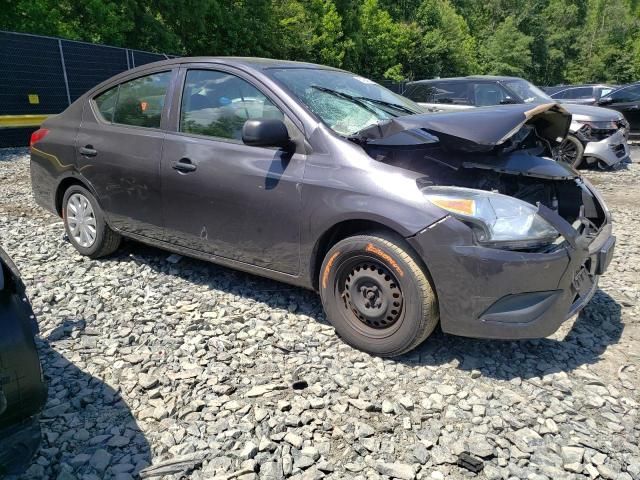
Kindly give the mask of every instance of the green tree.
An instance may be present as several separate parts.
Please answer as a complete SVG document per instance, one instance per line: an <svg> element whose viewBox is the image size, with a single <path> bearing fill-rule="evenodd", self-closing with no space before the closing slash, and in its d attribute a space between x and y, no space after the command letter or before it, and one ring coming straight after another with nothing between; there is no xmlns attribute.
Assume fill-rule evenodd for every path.
<svg viewBox="0 0 640 480"><path fill-rule="evenodd" d="M275 2L274 10L278 25L277 36L281 39L275 43L276 50L282 58L310 61L335 66L341 66L346 52L350 44L344 37L342 26L342 20L332 0L309 0L305 4L297 0L280 0Z"/></svg>
<svg viewBox="0 0 640 480"><path fill-rule="evenodd" d="M477 72L476 49L476 43L470 32L467 24L464 18L456 12L449 0L424 0L416 14L416 22L410 56L406 62L413 78L427 78L435 76L444 76L465 75Z"/></svg>
<svg viewBox="0 0 640 480"><path fill-rule="evenodd" d="M364 0L360 6L358 18L359 22L358 30L351 35L356 53L355 58L351 58L346 66L361 74L376 79L387 78L400 81L403 77L404 66L400 61L410 40L409 30L406 25L395 22L387 11L383 9L377 0Z"/></svg>
<svg viewBox="0 0 640 480"><path fill-rule="evenodd" d="M494 34L487 39L482 52L483 59L484 72L488 74L521 76L525 77L531 66L531 52L530 48L533 40L530 36L526 35L518 30L514 17L510 16L505 19L496 29Z"/></svg>
<svg viewBox="0 0 640 480"><path fill-rule="evenodd" d="M566 75L569 80L575 82L590 81L604 81L618 83L623 83L637 80L640 73L638 69L638 35L640 35L640 22L637 5L633 2L628 0L589 0L588 5L586 22L581 36L577 53L569 62Z"/></svg>

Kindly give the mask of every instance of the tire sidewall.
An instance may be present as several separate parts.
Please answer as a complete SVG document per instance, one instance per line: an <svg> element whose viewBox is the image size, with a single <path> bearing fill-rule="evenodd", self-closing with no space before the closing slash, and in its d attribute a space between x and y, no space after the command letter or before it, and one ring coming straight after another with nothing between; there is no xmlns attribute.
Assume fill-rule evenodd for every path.
<svg viewBox="0 0 640 480"><path fill-rule="evenodd" d="M378 355L389 356L404 350L416 341L416 337L422 332L422 327L429 312L425 311L423 293L410 265L385 244L376 240L377 237L352 237L336 244L326 255L320 273L319 286L321 299L328 319L343 340L356 348ZM403 295L403 316L399 319L400 325L389 327L390 335L384 338L375 338L366 334L368 327L356 328L344 317L343 308L340 304L342 300L335 298L335 284L340 267L345 262L354 257L362 255L382 263L395 276Z"/></svg>
<svg viewBox="0 0 640 480"><path fill-rule="evenodd" d="M97 253L103 244L106 225L102 211L95 198L86 188L78 185L74 185L67 189L64 195L62 205L63 222L68 239L77 251L82 255L87 256L91 256ZM91 247L83 247L75 241L71 233L68 225L66 212L68 200L74 193L78 193L87 198L93 209L96 222L96 237L95 241Z"/></svg>
<svg viewBox="0 0 640 480"><path fill-rule="evenodd" d="M576 137L572 135L567 135L566 140L572 142L576 147L576 157L571 165L575 168L580 167L583 161L584 151L584 147L581 141Z"/></svg>

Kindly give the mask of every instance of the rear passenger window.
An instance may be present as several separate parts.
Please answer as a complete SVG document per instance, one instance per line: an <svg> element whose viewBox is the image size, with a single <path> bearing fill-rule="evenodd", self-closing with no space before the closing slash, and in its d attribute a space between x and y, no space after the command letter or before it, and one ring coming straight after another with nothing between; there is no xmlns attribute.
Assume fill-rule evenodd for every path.
<svg viewBox="0 0 640 480"><path fill-rule="evenodd" d="M171 72L163 72L141 77L124 83L119 86L117 102L112 121L119 124L153 128L159 128L167 90L171 79ZM100 97L96 101L97 105Z"/></svg>
<svg viewBox="0 0 640 480"><path fill-rule="evenodd" d="M104 120L108 122L112 122L117 98L118 91L118 87L115 87L101 94L94 99L100 113Z"/></svg>
<svg viewBox="0 0 640 480"><path fill-rule="evenodd" d="M413 84L403 95L416 102L423 103L460 104L461 105L472 105L467 93L467 84L462 82L435 82L426 84Z"/></svg>
<svg viewBox="0 0 640 480"><path fill-rule="evenodd" d="M434 103L464 105L473 105L468 94L468 84L463 82L444 82L442 83L435 83L431 85L434 89L433 93Z"/></svg>
<svg viewBox="0 0 640 480"><path fill-rule="evenodd" d="M553 98L564 99L588 99L594 97L593 88L591 87L579 87L577 88L571 88L563 91L559 94L553 96Z"/></svg>
<svg viewBox="0 0 640 480"><path fill-rule="evenodd" d="M406 92L404 92L404 96L416 102L423 103L434 103L434 94L437 90L435 88L429 85L423 84L416 84L410 86Z"/></svg>
<svg viewBox="0 0 640 480"><path fill-rule="evenodd" d="M246 81L236 76L224 72L209 70L188 70L182 97L182 106L180 122L180 131L187 133L197 134L240 141L242 137L242 127L247 120L268 118L284 120L284 115L263 93Z"/></svg>

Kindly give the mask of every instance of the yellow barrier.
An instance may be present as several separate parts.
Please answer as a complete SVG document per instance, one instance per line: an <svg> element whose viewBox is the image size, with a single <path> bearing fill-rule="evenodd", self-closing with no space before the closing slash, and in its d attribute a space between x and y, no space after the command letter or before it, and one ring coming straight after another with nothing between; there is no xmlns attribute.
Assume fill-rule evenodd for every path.
<svg viewBox="0 0 640 480"><path fill-rule="evenodd" d="M0 115L0 128L9 128L32 127L37 127L41 125L50 115Z"/></svg>

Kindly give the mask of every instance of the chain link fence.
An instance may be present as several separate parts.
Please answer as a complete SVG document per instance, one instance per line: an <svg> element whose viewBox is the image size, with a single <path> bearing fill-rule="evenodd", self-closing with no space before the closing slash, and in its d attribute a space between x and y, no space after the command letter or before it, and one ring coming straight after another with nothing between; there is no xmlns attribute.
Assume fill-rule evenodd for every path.
<svg viewBox="0 0 640 480"><path fill-rule="evenodd" d="M171 56L130 49L28 34L0 31L0 147L26 146L30 135L47 115L59 113L90 88L118 73L141 65L165 59Z"/></svg>

